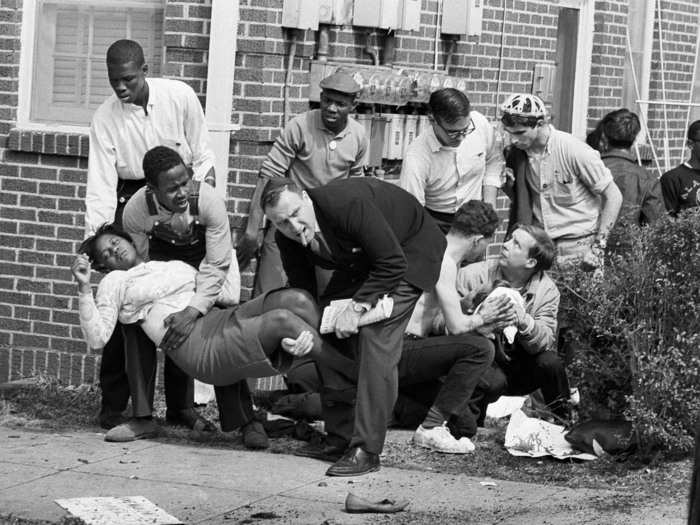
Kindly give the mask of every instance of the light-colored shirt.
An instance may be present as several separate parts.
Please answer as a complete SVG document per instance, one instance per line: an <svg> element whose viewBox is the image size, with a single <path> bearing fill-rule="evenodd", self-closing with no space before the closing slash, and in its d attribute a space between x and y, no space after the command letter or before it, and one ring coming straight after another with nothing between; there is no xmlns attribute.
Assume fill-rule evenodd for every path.
<svg viewBox="0 0 700 525"><path fill-rule="evenodd" d="M127 324L140 322L145 333L158 346L166 331L164 320L169 314L182 310L194 296L196 270L183 261L153 261L142 263L126 271L116 270L109 273L102 279L97 289L96 298L90 293L80 293L78 306L81 329L90 348L102 348L110 338L118 320L122 323ZM240 291L240 281L237 272L229 273L217 299L217 305L230 306L237 304Z"/></svg>
<svg viewBox="0 0 700 525"><path fill-rule="evenodd" d="M183 82L167 79L146 79L149 89L147 114L141 106L121 102L113 93L96 111L91 122L86 197L86 214L85 219L86 235L90 235L104 222L113 222L117 205L117 189L119 179L136 180L144 178L142 163L145 153L153 147L161 145L169 147L179 153L186 165L192 166L195 179L201 180L214 165L214 155L209 143L208 132L202 107L193 89Z"/></svg>
<svg viewBox="0 0 700 525"><path fill-rule="evenodd" d="M526 180L532 196L533 215L553 239L574 238L595 234L598 230L600 212L602 207L601 194L613 180L612 175L601 159L599 153L584 142L567 133L557 130L551 125L551 132L543 153L538 155L527 151L530 169Z"/></svg>
<svg viewBox="0 0 700 525"><path fill-rule="evenodd" d="M260 170L260 175L264 177L288 177L304 189L320 187L336 179L363 175L362 165L368 146L368 141L364 127L352 118L348 118L346 127L337 134L326 128L321 118L321 110L314 109L297 116L289 122L275 141Z"/></svg>
<svg viewBox="0 0 700 525"><path fill-rule="evenodd" d="M560 299L560 294L554 282L544 271L534 274L521 292L525 302L525 312L533 318L534 322L530 324L526 330L521 330L516 336L515 342L528 353L533 354L556 349L557 318ZM483 291L491 291L495 280L504 278L498 265L498 260L493 259L461 267L458 273L457 286L458 293L469 301L473 301L475 295Z"/></svg>
<svg viewBox="0 0 700 525"><path fill-rule="evenodd" d="M400 186L417 198L422 205L431 210L443 213L455 213L463 203L469 200L482 200L483 186L501 187L501 177L505 164L502 149L499 144L493 127L483 115L476 111L471 111L470 116L476 129L465 138L457 148L443 146L436 137L432 126L418 136L409 146L402 164L400 179Z"/></svg>
<svg viewBox="0 0 700 525"><path fill-rule="evenodd" d="M233 264L238 272L236 258L232 256L233 250L229 223L225 203L212 187L203 182L199 189L198 212L197 220L205 229L206 254L200 265L196 277L196 291L189 304L203 314L207 313L212 307L224 281L226 275ZM160 205L155 198L157 215L150 215L147 202L146 187L137 191L128 202L124 210L123 221L124 230L131 235L137 252L146 261L149 257L149 235L156 221L162 224L169 224L176 231L189 228L194 219L190 214L189 203L184 213L174 213Z"/></svg>

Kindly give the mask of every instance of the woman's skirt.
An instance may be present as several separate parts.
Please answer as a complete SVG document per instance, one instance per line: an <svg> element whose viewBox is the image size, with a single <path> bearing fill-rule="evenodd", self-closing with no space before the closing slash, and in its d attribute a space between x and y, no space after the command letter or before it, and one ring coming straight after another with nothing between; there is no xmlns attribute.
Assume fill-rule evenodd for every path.
<svg viewBox="0 0 700 525"><path fill-rule="evenodd" d="M293 357L286 352L279 350L273 354L274 363L266 356L258 337L262 322L263 304L266 294L262 294L254 299L246 302L239 306L222 309L214 307L210 312L196 320L194 328L189 336L181 346L167 353L185 373L203 382L217 386L229 385L245 378L254 378L270 376L285 372L291 363Z"/></svg>

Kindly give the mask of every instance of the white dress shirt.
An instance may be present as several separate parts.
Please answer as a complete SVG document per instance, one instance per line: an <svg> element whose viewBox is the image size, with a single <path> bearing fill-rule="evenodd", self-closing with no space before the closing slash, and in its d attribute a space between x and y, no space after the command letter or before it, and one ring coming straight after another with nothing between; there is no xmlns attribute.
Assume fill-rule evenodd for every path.
<svg viewBox="0 0 700 525"><path fill-rule="evenodd" d="M177 151L187 166L192 166L195 180L202 180L207 172L214 166L214 155L209 143L208 132L202 107L194 91L186 83L168 79L155 78L147 79L149 94L146 113L141 106L121 102L113 93L96 111L91 122L86 199L86 215L85 219L86 235L90 235L104 222L113 222L117 205L118 179L139 180L144 178L142 163L145 153L153 147L161 145L169 147Z"/></svg>
<svg viewBox="0 0 700 525"><path fill-rule="evenodd" d="M432 127L421 133L409 146L403 161L399 185L417 198L422 205L433 211L452 214L467 200L482 200L484 186L500 187L502 174L505 164L501 147L497 140L493 127L483 115L476 111L471 111L470 116L476 129L464 138L459 147L447 147L442 145L437 138Z"/></svg>

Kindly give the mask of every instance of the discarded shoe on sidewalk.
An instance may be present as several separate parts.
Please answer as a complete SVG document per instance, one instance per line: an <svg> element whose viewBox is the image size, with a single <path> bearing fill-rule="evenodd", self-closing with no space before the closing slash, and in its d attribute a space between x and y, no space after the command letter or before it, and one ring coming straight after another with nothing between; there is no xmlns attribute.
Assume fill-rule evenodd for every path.
<svg viewBox="0 0 700 525"><path fill-rule="evenodd" d="M158 424L151 419L132 418L125 423L116 426L107 432L104 439L109 442L128 442L141 439L147 439L159 436L161 430Z"/></svg>
<svg viewBox="0 0 700 525"><path fill-rule="evenodd" d="M348 493L345 502L345 510L349 513L395 513L403 511L408 505L410 501L404 500L396 501L388 499L384 499L377 502L372 502L364 498L358 496L352 493Z"/></svg>

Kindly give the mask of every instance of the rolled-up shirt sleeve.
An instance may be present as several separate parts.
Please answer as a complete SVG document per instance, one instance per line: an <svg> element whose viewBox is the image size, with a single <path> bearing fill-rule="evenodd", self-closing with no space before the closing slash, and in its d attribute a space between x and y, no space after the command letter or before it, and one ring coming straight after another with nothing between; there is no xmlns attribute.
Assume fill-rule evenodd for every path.
<svg viewBox="0 0 700 525"><path fill-rule="evenodd" d="M593 193L600 195L613 180L611 172L605 165L600 157L599 153L586 145L581 143L581 148L575 158L576 170L582 183Z"/></svg>
<svg viewBox="0 0 700 525"><path fill-rule="evenodd" d="M231 264L233 249L227 211L224 201L216 194L215 190L203 183L200 187L200 198L199 203L200 221L205 227L206 255L201 263L195 280L196 284L195 294L188 305L205 314L210 310L220 293Z"/></svg>
<svg viewBox="0 0 700 525"><path fill-rule="evenodd" d="M95 118L90 126L89 139L89 146L87 181L85 204L86 208L85 219L85 237L92 235L98 227L107 222L113 223L117 206L117 195L118 175L116 169L116 154L108 134L104 130L105 123Z"/></svg>
<svg viewBox="0 0 700 525"><path fill-rule="evenodd" d="M502 176L505 166L502 144L497 135L492 125L484 118L484 125L486 126L485 135L486 154L485 161L485 169L483 183L484 186L501 187Z"/></svg>
<svg viewBox="0 0 700 525"><path fill-rule="evenodd" d="M105 277L100 284L97 291L97 299L93 298L92 290L88 293L79 293L78 304L78 310L81 329L89 347L95 349L104 347L109 340L116 326L122 299L122 291L121 280L117 278L117 274L113 273Z"/></svg>
<svg viewBox="0 0 700 525"><path fill-rule="evenodd" d="M409 147L407 153L403 161L399 181L399 186L406 191L411 194L419 201L422 206L425 206L425 196L426 178L428 175L430 167L430 159L415 147L413 148Z"/></svg>
<svg viewBox="0 0 700 525"><path fill-rule="evenodd" d="M213 168L215 164L215 157L210 142L208 129L206 123L205 116L200 102L192 88L183 84L183 87L186 91L184 113L184 127L185 137L192 151L193 179L201 181L209 170Z"/></svg>
<svg viewBox="0 0 700 525"><path fill-rule="evenodd" d="M275 141L260 169L260 175L268 178L279 177L285 177L290 166L297 156L298 146L302 138L302 131L296 119L294 119L285 127Z"/></svg>

